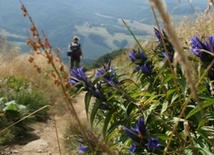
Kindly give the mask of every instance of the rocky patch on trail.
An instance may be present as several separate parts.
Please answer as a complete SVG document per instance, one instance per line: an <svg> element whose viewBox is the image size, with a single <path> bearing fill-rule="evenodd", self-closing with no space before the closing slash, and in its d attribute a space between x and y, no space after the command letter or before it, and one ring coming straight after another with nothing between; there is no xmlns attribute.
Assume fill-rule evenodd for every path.
<svg viewBox="0 0 214 155"><path fill-rule="evenodd" d="M28 155L33 153L36 154L42 154L40 153L50 155L53 153L49 152L50 149L48 144L45 140L41 139L39 139L34 141L33 141L29 143L19 150L21 151L22 155Z"/></svg>

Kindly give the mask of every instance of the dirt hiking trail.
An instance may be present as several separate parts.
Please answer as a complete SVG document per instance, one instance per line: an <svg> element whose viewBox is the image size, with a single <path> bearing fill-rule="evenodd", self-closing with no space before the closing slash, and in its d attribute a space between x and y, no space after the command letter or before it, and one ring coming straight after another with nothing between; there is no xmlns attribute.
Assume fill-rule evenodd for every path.
<svg viewBox="0 0 214 155"><path fill-rule="evenodd" d="M29 135L28 139L33 139L23 145L18 145L6 146L5 151L0 153L0 155L60 155L59 147L57 139L57 135L56 132L58 133L58 137L61 150L61 155L70 155L66 149L64 145L64 136L65 130L72 118L70 113L69 110L64 110L62 113L54 116L50 116L50 118L47 122L43 123L39 122L40 123L33 123L31 127L35 130L33 130L31 135ZM75 99L75 101L74 106L78 115L80 119L81 120L86 120L86 115L84 107L84 93L80 93ZM57 127L57 132L55 127L55 126Z"/></svg>

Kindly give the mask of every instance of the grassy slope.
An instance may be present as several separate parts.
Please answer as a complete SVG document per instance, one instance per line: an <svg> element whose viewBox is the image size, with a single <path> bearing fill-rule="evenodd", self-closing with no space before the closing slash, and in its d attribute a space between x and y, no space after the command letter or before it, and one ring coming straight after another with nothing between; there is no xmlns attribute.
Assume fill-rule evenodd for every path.
<svg viewBox="0 0 214 155"><path fill-rule="evenodd" d="M14 48L9 48L9 47L8 43L1 41L1 56L2 54L4 55L0 58L6 60L0 60L3 62L0 68L1 72L0 76L14 76L18 75L31 76L30 78L34 78L32 77L38 78L38 76L35 76L35 72L33 68L28 65L28 54L22 55L16 54L21 52L18 49ZM177 27L178 36L179 36L183 44L183 46L190 46L186 43L188 43L193 35L198 35L203 36L214 35L214 26L213 28L214 22L213 13L209 13L208 15L204 16L205 15L200 16L194 21L189 20L187 19L182 22L179 27ZM125 67L127 66L128 56L128 52L132 49L132 45L126 52L122 52L122 54L118 56L113 60L113 64L116 66L121 67ZM146 41L148 42L142 42L142 43L145 48L151 45L149 41L153 41L151 40ZM46 64L41 61L45 61L41 59L40 58L41 64ZM22 67L25 66L24 68Z"/></svg>
<svg viewBox="0 0 214 155"><path fill-rule="evenodd" d="M214 13L210 12L209 14L205 15L199 15L195 20L188 18L187 18L180 22L176 28L176 30L177 34L180 39L181 43L182 43L183 47L189 47L190 45L190 41L193 36L196 35L200 37L205 37L210 35L214 35L214 26L213 28L214 22ZM127 62L127 61L131 62L128 59L128 52L131 51L132 47L122 54L118 56L113 60L113 64L118 67L121 68L125 68L131 71L133 69L132 68ZM148 40L144 42L142 42L142 45L144 49L149 49L145 51L148 55L155 46L154 46L152 42L156 40L153 39L156 39L154 34L153 32L153 37L152 37Z"/></svg>
<svg viewBox="0 0 214 155"><path fill-rule="evenodd" d="M121 0L115 1L111 0L105 1L101 3L97 0L91 2L88 0L84 0L76 1L75 4L66 0L59 1L55 0L53 1L49 0L36 2L32 0L23 0L22 2L26 5L36 24L40 30L44 30L46 34L49 38L54 48L58 47L65 52L67 51L67 46L70 42L73 35L77 34L80 35L83 48L85 51L85 58L95 59L107 52L118 49L118 47L112 42L115 40L120 41L124 39L128 40L128 44L126 47L130 46L134 44L134 40L126 30L123 24L121 24L121 19L123 19L129 24L133 31L138 31L147 32L150 36L152 32L151 24L153 26L155 22L152 17L150 8L147 1L133 1L131 6L129 0ZM24 18L22 18L22 14L19 7L20 5L19 1L7 0L1 0L2 5L0 5L0 22L0 27L8 31L4 34L8 36L11 40L27 50L25 44L26 31L29 26L29 22ZM170 2L169 9L173 11L172 13L177 16L184 12L179 11L185 6L182 6L184 2L179 2L174 0ZM94 43L88 36L90 32L104 37L104 41L110 48ZM145 40L145 35L139 34L136 36L140 39ZM111 35L107 32L107 29L111 29L115 34ZM94 28L86 27L86 22L91 26L95 26ZM92 4L90 7L87 7L86 2ZM188 9L190 5L186 5L185 9ZM199 6L204 7L204 3ZM112 11L108 11L110 7ZM120 33L122 29L124 32ZM66 57L64 54L62 57Z"/></svg>

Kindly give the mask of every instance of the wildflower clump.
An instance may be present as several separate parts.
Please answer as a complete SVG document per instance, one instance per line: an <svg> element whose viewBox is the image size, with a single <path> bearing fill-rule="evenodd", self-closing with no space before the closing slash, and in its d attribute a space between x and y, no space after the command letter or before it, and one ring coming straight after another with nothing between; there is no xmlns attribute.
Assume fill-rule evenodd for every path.
<svg viewBox="0 0 214 155"><path fill-rule="evenodd" d="M136 49L131 50L127 56L130 60L130 66L133 66L133 72L131 76L119 73L116 67L112 66L110 62L96 71L95 75L87 76L84 66L70 71L71 76L65 78L60 74L64 67L60 67L60 73L56 68L51 50L51 46L46 39L42 42L37 32L37 28L33 24L31 28L32 34L35 40L29 38L28 42L38 54L43 54L39 49L45 50L45 57L55 70L52 74L55 80L55 84L60 85L64 88L62 84L63 79L69 83L66 83L74 89L75 93L65 93L68 100L84 90L85 94L85 108L92 130L86 132L81 127L81 122L76 114L75 116L82 131L77 140L80 144L79 153L102 154L100 153L115 154L187 154L193 155L198 154L213 154L213 140L214 122L213 111L214 101L211 93L207 91L206 86L210 92L212 86L206 82L213 83L213 57L214 41L213 37L208 37L208 41L203 42L196 36L192 38L192 47L189 49L184 48L185 61L189 59L191 66L181 66L177 63L174 63L175 59L175 49L170 41L169 34L154 28L154 34L157 38L156 46L151 49L144 49L140 46ZM190 80L191 76L186 77L184 70L188 67L190 68L195 78ZM94 135L93 129L99 127L99 136ZM191 50L199 59L193 59L192 55L187 54ZM191 80L197 81L196 86L192 87ZM28 15L26 8L22 7L25 16ZM70 101L69 103L75 114L75 109ZM30 58L29 62L34 62L34 58ZM199 64L204 67L199 68Z"/></svg>
<svg viewBox="0 0 214 155"><path fill-rule="evenodd" d="M205 70L208 66L208 76L210 80L214 80L214 36L208 36L205 41L200 40L198 36L193 36L191 40L191 47L190 51L196 55L200 60L202 62L202 66L204 67ZM209 66L210 64L210 68Z"/></svg>
<svg viewBox="0 0 214 155"><path fill-rule="evenodd" d="M138 120L138 121L135 128L131 127L130 129L126 127L124 127L124 129L126 133L134 142L131 147L130 149L129 147L130 153L134 153L136 151L134 150L140 149L138 150L147 149L149 153L150 152L154 152L161 144L158 142L158 138L153 138L149 136L145 126L145 123L143 117L140 117Z"/></svg>
<svg viewBox="0 0 214 155"><path fill-rule="evenodd" d="M194 146L193 154L197 154L205 151L212 152L211 147L210 139L204 139L203 144L199 140L204 137L204 134L212 134L207 130L206 123L213 123L211 119L207 117L212 111L213 100L207 91L203 81L200 80L197 86L198 92L198 98L195 98L192 95L181 66L177 64L173 65L175 51L164 30L160 31L154 28L154 33L157 38L157 44L154 51L154 56L148 56L146 51L140 48L130 51L128 55L130 61L130 65L134 66L132 74L138 77L136 81L128 79L126 75L121 75L110 63L97 70L94 77L89 78L85 78L85 75L81 73L81 77L74 76L78 79L73 83L78 89L82 88L75 82L82 83L83 90L87 92L85 96L86 106L86 111L88 114L92 125L98 123L102 126L102 132L104 139L118 147L116 151L120 154L163 154L167 147L168 153L172 154L175 152L179 154L185 154L191 150L190 148ZM210 66L212 59L211 55L199 53L204 50L212 51L211 44L203 43L197 38L193 38L193 47L185 52L193 51L200 58L201 62L192 61L194 65L202 63L205 68L200 71L206 73L206 67ZM197 99L199 98L203 105L208 108L202 110L208 112L204 116L200 109ZM212 70L212 66L208 71L208 76L204 76L204 79L212 80L209 74ZM205 149L201 150L201 145L205 145L209 146ZM164 66L160 67L157 65L161 62L164 62ZM91 99L92 96L96 98L93 102ZM197 75L197 70L192 72ZM193 60L191 54L189 60ZM199 79L202 77L194 77ZM173 132L174 136L170 136ZM210 42L213 40L210 37Z"/></svg>

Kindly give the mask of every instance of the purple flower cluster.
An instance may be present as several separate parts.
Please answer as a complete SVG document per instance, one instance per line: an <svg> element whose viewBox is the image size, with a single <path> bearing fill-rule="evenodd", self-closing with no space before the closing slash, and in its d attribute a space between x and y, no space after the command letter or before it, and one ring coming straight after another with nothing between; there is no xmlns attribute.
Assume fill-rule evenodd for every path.
<svg viewBox="0 0 214 155"><path fill-rule="evenodd" d="M161 33L158 29L154 28L155 34L158 40L158 45L155 50L156 54L157 52L161 58L169 59L171 63L173 62L174 54L174 49L168 38L168 37L164 31L163 32L163 29Z"/></svg>
<svg viewBox="0 0 214 155"><path fill-rule="evenodd" d="M81 144L78 152L80 154L86 153L88 149L88 146L82 145Z"/></svg>
<svg viewBox="0 0 214 155"><path fill-rule="evenodd" d="M102 150L98 148L97 149L97 145L99 142L98 136L97 138L91 131L86 131L85 134L85 136L87 136L87 138L85 137L82 136L84 135L79 135L78 140L79 144L80 142L80 147L78 153L79 154L83 154L91 151L92 152L99 152ZM90 149L89 147L90 145ZM93 150L90 150L91 149Z"/></svg>
<svg viewBox="0 0 214 155"><path fill-rule="evenodd" d="M194 36L191 40L192 47L191 48L191 52L193 53L198 57L199 57L202 63L202 64L205 68L209 66L208 65L214 60L214 36L209 36L207 37L207 41L202 42L199 38L200 37ZM214 80L214 64L208 72L208 76L210 80Z"/></svg>
<svg viewBox="0 0 214 155"><path fill-rule="evenodd" d="M71 70L71 75L73 75L69 78L69 82L73 85L79 88L84 87L84 89L82 90L90 92L92 95L102 102L106 102L107 100L106 96L104 95L101 89L102 89L102 87L101 83L98 82L97 84L92 83L90 79L86 76L85 71L86 70L82 67L79 68ZM100 109L105 110L109 110L109 107L105 104L103 103L100 105Z"/></svg>
<svg viewBox="0 0 214 155"><path fill-rule="evenodd" d="M95 78L101 78L101 81L108 84L112 86L118 85L119 83L119 81L117 79L117 74L114 70L114 67L110 65L112 64L108 63L108 65L103 65L103 68L97 70L96 75L95 73Z"/></svg>
<svg viewBox="0 0 214 155"><path fill-rule="evenodd" d="M69 82L73 85L77 86L78 87L84 86L85 90L89 90L87 89L92 88L94 87L92 83L85 74L85 69L82 67L79 68L70 70L72 71L71 72L72 77L69 78Z"/></svg>
<svg viewBox="0 0 214 155"><path fill-rule="evenodd" d="M130 153L134 153L137 148L136 142L138 145L138 147L142 147L146 146L150 152L154 152L157 148L158 147L162 145L158 142L158 138L148 137L148 134L146 129L145 124L143 117L140 117L138 120L138 121L135 128L131 127L130 129L126 127L124 127L124 130L126 133L135 143L132 144L131 148L129 148L130 152Z"/></svg>
<svg viewBox="0 0 214 155"><path fill-rule="evenodd" d="M139 72L137 71L141 71L145 74L149 76L151 76L153 74L152 69L153 71L153 66L151 62L149 61L148 61L147 57L143 51L139 49L137 50L139 51L132 50L129 54L129 59L132 60L130 61L136 65L136 66L134 70L134 71Z"/></svg>
<svg viewBox="0 0 214 155"><path fill-rule="evenodd" d="M208 36L208 41L203 42L196 36L194 36L191 40L192 47L191 51L197 56L199 57L202 62L206 62L209 61L209 62L213 60L213 58L212 54L214 54L214 36Z"/></svg>

